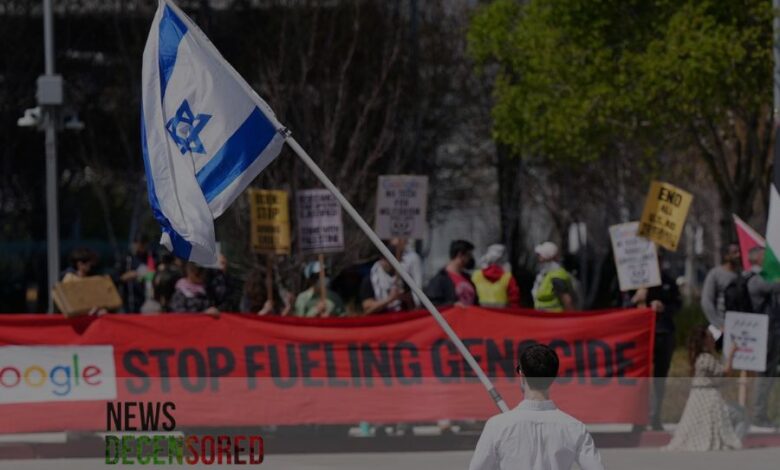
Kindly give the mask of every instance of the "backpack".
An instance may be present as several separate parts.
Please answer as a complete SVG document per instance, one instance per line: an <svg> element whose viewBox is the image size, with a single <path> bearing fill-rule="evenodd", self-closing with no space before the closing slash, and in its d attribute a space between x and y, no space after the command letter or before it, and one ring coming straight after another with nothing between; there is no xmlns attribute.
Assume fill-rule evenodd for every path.
<svg viewBox="0 0 780 470"><path fill-rule="evenodd" d="M751 313L754 311L750 294L747 286L749 280L755 273L738 274L733 280L728 283L724 290L724 302L726 311L731 311Z"/></svg>

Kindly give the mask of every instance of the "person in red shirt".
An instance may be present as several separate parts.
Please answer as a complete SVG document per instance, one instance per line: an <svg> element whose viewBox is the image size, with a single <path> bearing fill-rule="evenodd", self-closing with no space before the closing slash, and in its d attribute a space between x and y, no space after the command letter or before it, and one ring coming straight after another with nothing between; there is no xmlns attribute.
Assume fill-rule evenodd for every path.
<svg viewBox="0 0 780 470"><path fill-rule="evenodd" d="M466 240L453 240L450 246L450 260L447 265L436 274L429 282L425 289L425 293L435 305L451 305L468 306L477 304L476 289L469 276L465 271L474 269L475 263L473 254L474 245Z"/></svg>

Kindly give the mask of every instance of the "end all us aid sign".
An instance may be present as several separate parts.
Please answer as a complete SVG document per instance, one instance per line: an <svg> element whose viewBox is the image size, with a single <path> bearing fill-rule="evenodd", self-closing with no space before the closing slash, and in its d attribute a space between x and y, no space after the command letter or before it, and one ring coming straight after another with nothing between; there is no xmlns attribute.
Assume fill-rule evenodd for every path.
<svg viewBox="0 0 780 470"><path fill-rule="evenodd" d="M61 401L98 400L111 400L116 398L116 377L113 346L0 346L0 404Z"/></svg>

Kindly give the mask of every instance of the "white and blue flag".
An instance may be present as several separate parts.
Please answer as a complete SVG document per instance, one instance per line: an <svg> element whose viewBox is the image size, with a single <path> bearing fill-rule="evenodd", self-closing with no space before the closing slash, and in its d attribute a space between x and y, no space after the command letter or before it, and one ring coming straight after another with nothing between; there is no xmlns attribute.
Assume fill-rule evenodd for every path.
<svg viewBox="0 0 780 470"><path fill-rule="evenodd" d="M284 129L268 106L224 59L204 34L181 10L168 0L160 0L144 50L142 77L142 147L150 203L154 214L162 228L161 243L181 258L205 265L216 263L216 245L213 220L221 215L235 199L267 165L277 157L284 142Z"/></svg>

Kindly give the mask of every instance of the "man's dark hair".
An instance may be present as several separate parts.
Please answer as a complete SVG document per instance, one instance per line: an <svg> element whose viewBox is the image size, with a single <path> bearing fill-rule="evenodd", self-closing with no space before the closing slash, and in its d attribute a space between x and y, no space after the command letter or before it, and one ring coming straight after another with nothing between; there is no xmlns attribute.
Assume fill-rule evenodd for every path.
<svg viewBox="0 0 780 470"><path fill-rule="evenodd" d="M468 253L473 251L475 247L471 242L464 240L455 240L451 242L449 251L450 259L455 259L458 255Z"/></svg>
<svg viewBox="0 0 780 470"><path fill-rule="evenodd" d="M529 388L539 391L545 391L551 386L557 376L559 365L559 360L557 355L554 350L545 345L539 344L535 344L524 348L520 355L519 362L519 368L526 380Z"/></svg>
<svg viewBox="0 0 780 470"><path fill-rule="evenodd" d="M730 253L732 247L737 247L739 250L739 244L736 242L732 241L723 245L722 246L720 251L721 259L721 260L725 260L728 256Z"/></svg>

